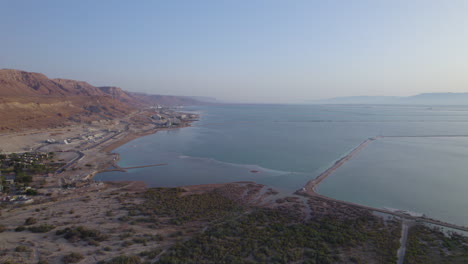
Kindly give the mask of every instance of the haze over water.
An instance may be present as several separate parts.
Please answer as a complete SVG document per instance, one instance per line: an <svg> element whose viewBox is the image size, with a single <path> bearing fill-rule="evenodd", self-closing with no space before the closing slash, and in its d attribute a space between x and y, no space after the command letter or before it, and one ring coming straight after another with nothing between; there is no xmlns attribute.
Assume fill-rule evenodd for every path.
<svg viewBox="0 0 468 264"><path fill-rule="evenodd" d="M121 156L121 167L160 163L170 164L166 166L131 170L127 173L117 172L102 173L96 176L96 180L143 180L150 186L176 186L228 182L248 180L268 185L290 193L304 186L307 181L315 177L367 138L377 136L468 135L468 107L382 106L255 105L226 105L222 106L194 107L189 109L201 113L201 120L186 128L160 132L130 142L116 150ZM383 138L372 143L329 177L318 188L318 192L331 197L381 208L388 207L409 210L425 214L429 217L464 225L468 225L468 195L465 191L468 187L468 178L464 173L468 156L468 138Z"/></svg>

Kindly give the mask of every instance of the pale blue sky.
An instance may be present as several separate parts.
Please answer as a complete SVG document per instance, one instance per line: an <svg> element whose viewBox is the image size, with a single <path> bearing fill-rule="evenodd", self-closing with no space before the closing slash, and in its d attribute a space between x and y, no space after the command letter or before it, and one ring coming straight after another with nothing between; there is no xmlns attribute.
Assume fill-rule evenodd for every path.
<svg viewBox="0 0 468 264"><path fill-rule="evenodd" d="M238 1L206 0L128 1L0 0L0 68L13 68L44 73L48 76L84 80L94 85L114 85L128 90L163 94L209 96L230 100L254 102L302 102L306 100L339 96L364 95L409 95L425 92L468 92L468 1L460 0L371 0L367 1L347 0L304 1L300 0L252 0Z"/></svg>

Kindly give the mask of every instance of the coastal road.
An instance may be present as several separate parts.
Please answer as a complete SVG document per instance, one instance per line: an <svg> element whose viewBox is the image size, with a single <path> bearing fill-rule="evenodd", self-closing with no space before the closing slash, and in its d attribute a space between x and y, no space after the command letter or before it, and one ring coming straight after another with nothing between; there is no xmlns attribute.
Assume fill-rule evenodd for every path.
<svg viewBox="0 0 468 264"><path fill-rule="evenodd" d="M67 151L70 152L75 152L78 156L63 166L61 168L57 169L56 174L59 174L72 165L77 162L77 161L82 159L85 155L83 152L79 151Z"/></svg>
<svg viewBox="0 0 468 264"><path fill-rule="evenodd" d="M81 151L73 151L75 152L79 155L78 157L72 160L57 170L57 173L59 173L63 172L63 170L71 166L77 162L85 157L85 154ZM114 139L118 136L119 136L124 132L121 132L114 134L94 144L84 149L83 150L83 151L87 151L95 148L103 144L112 139ZM127 128L128 130L128 125Z"/></svg>

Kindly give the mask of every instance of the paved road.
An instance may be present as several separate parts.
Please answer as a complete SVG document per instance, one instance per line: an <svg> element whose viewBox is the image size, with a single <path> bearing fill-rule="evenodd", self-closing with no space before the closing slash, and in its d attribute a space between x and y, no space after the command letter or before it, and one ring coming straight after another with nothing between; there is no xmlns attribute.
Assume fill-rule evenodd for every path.
<svg viewBox="0 0 468 264"><path fill-rule="evenodd" d="M80 151L66 151L69 152L73 152L77 153L78 156L63 166L61 168L57 169L56 174L60 174L61 173L66 169L77 162L77 161L81 159L86 155Z"/></svg>

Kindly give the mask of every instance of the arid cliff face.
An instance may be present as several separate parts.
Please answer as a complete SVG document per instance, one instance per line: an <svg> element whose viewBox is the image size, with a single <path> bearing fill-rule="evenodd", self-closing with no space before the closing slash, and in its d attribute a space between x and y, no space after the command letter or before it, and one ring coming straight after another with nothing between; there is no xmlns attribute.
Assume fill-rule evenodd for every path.
<svg viewBox="0 0 468 264"><path fill-rule="evenodd" d="M72 80L58 79L50 79L45 75L38 73L34 73L17 70L4 69L0 71L0 115L1 119L0 128L0 132L6 132L37 128L46 128L63 126L83 122L89 122L97 120L110 119L128 114L135 108L129 101L123 102L102 90L85 82Z"/></svg>
<svg viewBox="0 0 468 264"><path fill-rule="evenodd" d="M79 123L84 123L101 120L107 120L124 116L141 107L157 105L163 106L192 105L201 104L196 100L188 97L140 94L127 92L117 87L96 87L86 82L66 79L50 79L43 74L9 69L0 69L0 133L11 132L31 129L54 128Z"/></svg>

